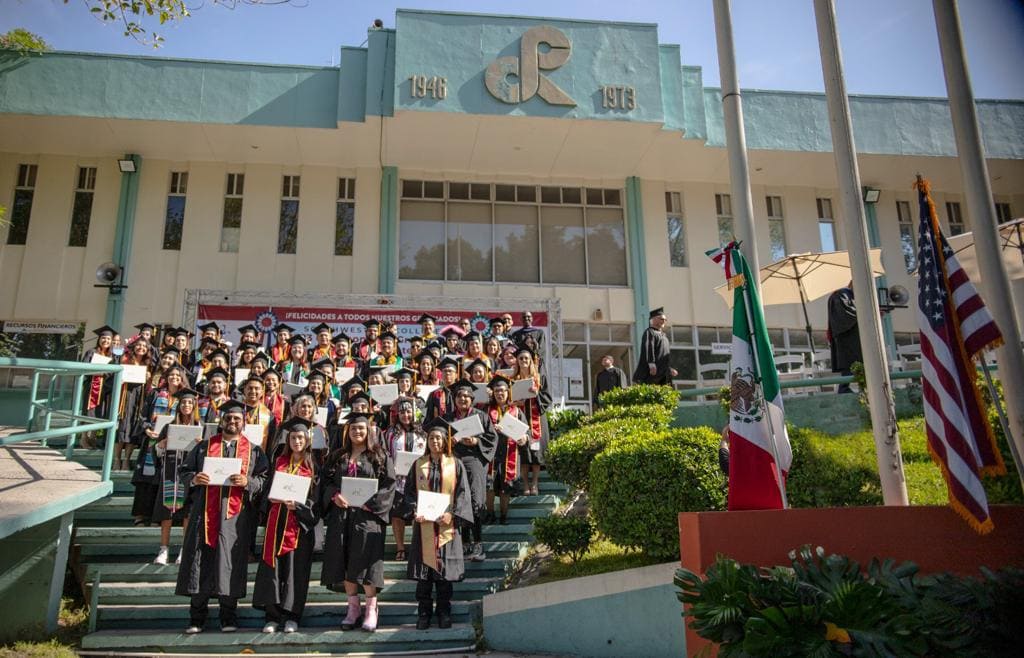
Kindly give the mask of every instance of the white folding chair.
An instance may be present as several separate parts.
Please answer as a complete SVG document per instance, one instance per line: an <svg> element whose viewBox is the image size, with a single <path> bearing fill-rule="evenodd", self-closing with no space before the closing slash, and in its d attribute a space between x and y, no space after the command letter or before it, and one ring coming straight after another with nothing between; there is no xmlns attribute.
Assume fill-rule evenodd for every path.
<svg viewBox="0 0 1024 658"><path fill-rule="evenodd" d="M809 378L810 373L807 369L804 355L796 354L787 354L775 356L775 363L778 373L780 381L791 381ZM806 395L809 390L805 387L784 389L789 395Z"/></svg>

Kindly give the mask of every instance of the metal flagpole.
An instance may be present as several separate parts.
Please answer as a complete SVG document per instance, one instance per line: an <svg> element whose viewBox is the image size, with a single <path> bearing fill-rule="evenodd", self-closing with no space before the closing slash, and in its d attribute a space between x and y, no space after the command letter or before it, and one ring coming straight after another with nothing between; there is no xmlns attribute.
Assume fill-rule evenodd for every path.
<svg viewBox="0 0 1024 658"><path fill-rule="evenodd" d="M800 296L803 313L805 320L805 327L809 341L810 348L812 353L812 359L815 348L813 338L812 329L807 310L807 301L801 277L798 270L795 258L791 258L791 262L793 269Z"/></svg>
<svg viewBox="0 0 1024 658"><path fill-rule="evenodd" d="M753 211L741 100L736 66L732 29L730 0L714 0L714 12L721 85L721 97L729 163L731 198L735 236L743 247L742 252L755 279L749 284L760 290L760 271Z"/></svg>
<svg viewBox="0 0 1024 658"><path fill-rule="evenodd" d="M949 99L950 108L968 213L974 223L975 248L981 279L978 283L985 291L990 302L987 306L1004 339L1004 345L997 350L1000 376L1004 386L1006 408L1010 432L1006 438L1014 444L1018 453L1024 453L1024 353L1021 349L1021 332L1016 322L1012 291L1000 252L998 229L976 113L973 93L964 51L956 0L932 0Z"/></svg>
<svg viewBox="0 0 1024 658"><path fill-rule="evenodd" d="M847 96L836 24L834 0L814 0L814 6L841 202L846 225L848 248L858 311L858 327L866 376L869 407L875 441L876 457L885 505L909 505L907 495L890 381L882 333L877 293L869 257L865 212L862 199L859 172L855 152L849 104Z"/></svg>
<svg viewBox="0 0 1024 658"><path fill-rule="evenodd" d="M1010 436L1009 428L1002 401L994 385L987 360L983 352L980 356L980 361L984 378L998 416L1005 438ZM1021 457L1014 442L1007 439L1023 490L1024 488L1024 465L1022 465Z"/></svg>

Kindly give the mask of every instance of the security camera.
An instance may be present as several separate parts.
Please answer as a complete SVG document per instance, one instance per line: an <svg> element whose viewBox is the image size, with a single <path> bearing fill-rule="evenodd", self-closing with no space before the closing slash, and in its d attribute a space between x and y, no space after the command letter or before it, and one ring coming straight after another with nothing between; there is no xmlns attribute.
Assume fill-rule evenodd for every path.
<svg viewBox="0 0 1024 658"><path fill-rule="evenodd" d="M95 275L97 282L104 285L111 284L118 280L122 272L122 268L113 262L105 262L98 267Z"/></svg>

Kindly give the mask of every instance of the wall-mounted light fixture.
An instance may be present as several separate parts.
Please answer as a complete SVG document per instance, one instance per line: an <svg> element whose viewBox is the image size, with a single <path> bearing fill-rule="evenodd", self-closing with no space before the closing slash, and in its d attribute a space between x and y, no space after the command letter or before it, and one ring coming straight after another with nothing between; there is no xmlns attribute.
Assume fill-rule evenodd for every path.
<svg viewBox="0 0 1024 658"><path fill-rule="evenodd" d="M136 165L133 159L126 158L124 159L118 159L118 167L121 173L136 173Z"/></svg>
<svg viewBox="0 0 1024 658"><path fill-rule="evenodd" d="M880 190L874 188L866 187L863 190L863 198L864 202L869 203L877 203L880 197Z"/></svg>

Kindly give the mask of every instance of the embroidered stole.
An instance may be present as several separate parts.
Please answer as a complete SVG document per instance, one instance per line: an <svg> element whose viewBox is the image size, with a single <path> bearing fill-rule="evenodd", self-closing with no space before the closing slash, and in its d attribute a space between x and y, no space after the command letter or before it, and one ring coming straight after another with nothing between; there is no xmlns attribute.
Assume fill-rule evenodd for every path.
<svg viewBox="0 0 1024 658"><path fill-rule="evenodd" d="M262 554L263 561L272 568L276 567L277 558L295 550L298 545L300 530L299 522L295 514L282 503L273 503L268 514ZM283 472L312 478L313 472L303 461L293 466L290 462L290 456L282 455L275 461L275 472ZM284 528L279 541L278 536L282 513L284 517Z"/></svg>
<svg viewBox="0 0 1024 658"><path fill-rule="evenodd" d="M518 445L514 439L501 435L506 440L506 451L504 469L504 482L509 483L514 482L519 474L519 466L520 462ZM492 423L496 425L500 420L504 413L515 407L507 407L503 409L497 405L491 404L488 408L488 413ZM489 463L489 473L493 473L493 467L494 461Z"/></svg>
<svg viewBox="0 0 1024 658"><path fill-rule="evenodd" d="M217 547L221 517L221 485L207 485L205 495L205 516L204 521L205 543L212 548ZM244 490L241 486L229 486L228 500L227 519L232 518L238 514L242 507ZM248 475L252 448L252 444L240 435L236 440L237 448L235 456L241 460L241 473ZM223 442L222 435L218 433L210 438L206 456L215 457L221 457L223 453Z"/></svg>
<svg viewBox="0 0 1024 658"><path fill-rule="evenodd" d="M444 524L437 522L425 522L420 524L421 536L421 554L423 563L437 572L440 572L439 566L440 548L449 543L455 537L454 514L450 523ZM441 458L441 489L440 493L447 494L453 501L457 479L456 458L444 454ZM417 490L431 491L430 475L431 459L430 455L425 455L417 460L415 468L417 472Z"/></svg>

